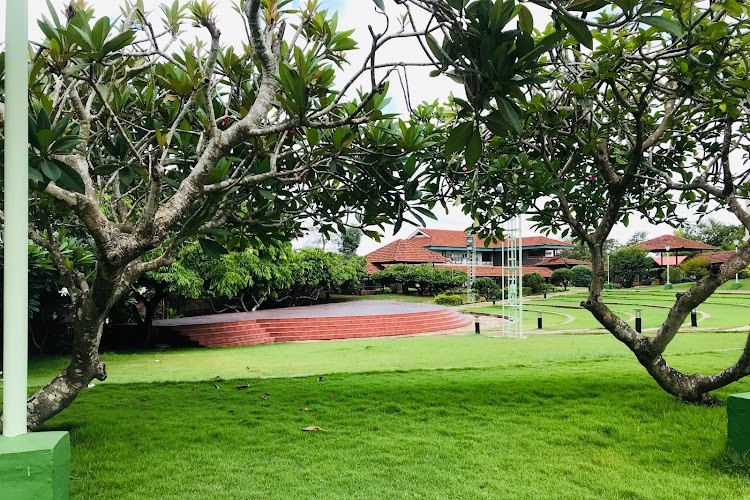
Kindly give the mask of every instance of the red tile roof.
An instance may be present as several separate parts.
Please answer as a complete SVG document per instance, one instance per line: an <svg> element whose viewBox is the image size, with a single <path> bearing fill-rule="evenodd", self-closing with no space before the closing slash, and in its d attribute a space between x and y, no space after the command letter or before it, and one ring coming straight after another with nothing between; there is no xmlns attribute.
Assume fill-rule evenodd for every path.
<svg viewBox="0 0 750 500"><path fill-rule="evenodd" d="M372 274L381 270L379 267L372 263L368 260L366 263L366 271L368 274Z"/></svg>
<svg viewBox="0 0 750 500"><path fill-rule="evenodd" d="M563 257L558 256L545 259L537 263L537 266L553 268L566 267L572 267L578 265L584 265L590 267L592 266L591 262L582 260L565 258Z"/></svg>
<svg viewBox="0 0 750 500"><path fill-rule="evenodd" d="M503 268L499 266L476 266L476 277L496 277L498 278L503 276ZM552 274L552 270L546 267L524 266L522 269L524 275L536 273L540 274L543 278L550 278ZM435 267L452 269L453 270L469 273L468 265L442 264Z"/></svg>
<svg viewBox="0 0 750 500"><path fill-rule="evenodd" d="M366 255L367 261L374 264L383 263L443 263L450 262L450 259L439 254L425 249L417 245L410 241L399 239Z"/></svg>
<svg viewBox="0 0 750 500"><path fill-rule="evenodd" d="M723 264L727 262L734 254L735 256L735 251L721 251L717 252L704 253L697 256L695 256L705 258L708 264Z"/></svg>
<svg viewBox="0 0 750 500"><path fill-rule="evenodd" d="M413 241L421 246L446 247L455 247L466 248L466 239L467 235L466 231L438 229L420 228L407 238L409 241ZM570 243L543 236L531 236L522 238L522 243L524 247L535 246L560 246L573 247ZM490 243L488 248L500 248L508 245L508 242L499 241L494 243ZM478 249L484 247L484 241L474 236L475 244Z"/></svg>
<svg viewBox="0 0 750 500"><path fill-rule="evenodd" d="M716 247L700 242L672 235L663 235L640 243L634 246L639 247L651 252L667 252L666 247L669 246L671 251L689 251L712 250L717 250Z"/></svg>

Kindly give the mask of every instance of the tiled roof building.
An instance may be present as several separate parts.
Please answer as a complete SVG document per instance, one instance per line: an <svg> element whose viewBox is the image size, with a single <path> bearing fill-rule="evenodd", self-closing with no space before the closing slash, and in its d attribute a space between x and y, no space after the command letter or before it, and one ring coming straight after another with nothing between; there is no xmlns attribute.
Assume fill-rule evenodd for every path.
<svg viewBox="0 0 750 500"><path fill-rule="evenodd" d="M444 257L437 253L427 250L420 246L415 244L410 241L399 239L372 252L366 256L367 260L367 270L371 273L381 270L388 264L405 263L413 264L436 263L449 263L450 259Z"/></svg>
<svg viewBox="0 0 750 500"><path fill-rule="evenodd" d="M434 265L469 272L470 254L466 246L467 232L458 230L419 228L404 240L397 240L367 255L367 268L370 273L383 269L387 265L398 263L430 263ZM543 236L530 236L522 238L523 273L528 274L536 272L547 278L551 277L552 270L562 262L589 263L568 259L559 260L559 252L573 247L570 243ZM505 249L508 243L500 241L485 245L485 241L475 237L476 258L476 277L502 277ZM546 266L545 262L553 262L552 266Z"/></svg>
<svg viewBox="0 0 750 500"><path fill-rule="evenodd" d="M664 235L640 243L635 245L636 246L650 252L674 252L697 251L717 250L716 247L700 242L672 235Z"/></svg>

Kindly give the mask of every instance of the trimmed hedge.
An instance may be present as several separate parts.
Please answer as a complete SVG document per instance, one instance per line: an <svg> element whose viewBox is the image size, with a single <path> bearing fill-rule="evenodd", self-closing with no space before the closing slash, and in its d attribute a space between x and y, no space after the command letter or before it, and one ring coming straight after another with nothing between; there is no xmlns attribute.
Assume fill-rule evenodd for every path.
<svg viewBox="0 0 750 500"><path fill-rule="evenodd" d="M452 306L457 306L463 304L463 300L460 295L438 294L435 299L435 303L439 305Z"/></svg>

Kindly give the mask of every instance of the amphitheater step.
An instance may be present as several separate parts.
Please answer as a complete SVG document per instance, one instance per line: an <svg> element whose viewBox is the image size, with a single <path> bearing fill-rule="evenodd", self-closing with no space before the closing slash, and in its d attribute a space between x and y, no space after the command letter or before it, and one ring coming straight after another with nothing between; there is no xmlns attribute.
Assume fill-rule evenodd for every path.
<svg viewBox="0 0 750 500"><path fill-rule="evenodd" d="M220 315L187 318L183 320L167 320L159 322L159 326L174 329L191 344L210 347L254 345L276 342L324 340L409 335L453 330L471 325L473 318L443 307L399 303L383 304L384 301L362 301L374 303L362 308L362 302L340 305L351 310L353 314L344 314L347 310L337 310L335 314L326 314L330 309L330 305L282 310L273 310L256 313L226 315L226 320ZM363 309L370 314L361 314Z"/></svg>

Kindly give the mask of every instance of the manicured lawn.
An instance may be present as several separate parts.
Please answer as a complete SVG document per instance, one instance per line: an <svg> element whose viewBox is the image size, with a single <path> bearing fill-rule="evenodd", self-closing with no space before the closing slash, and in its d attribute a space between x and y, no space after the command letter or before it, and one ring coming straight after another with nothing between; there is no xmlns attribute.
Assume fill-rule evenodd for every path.
<svg viewBox="0 0 750 500"><path fill-rule="evenodd" d="M750 293L750 278L739 279L739 281L742 285L741 291L748 293ZM678 291L687 289L694 285L692 282L685 283L673 284L674 289ZM732 290L732 285L734 282L734 278L719 287L718 291L728 291ZM669 293L669 290L664 290L664 285L657 285L659 286L637 287L637 289L652 289L658 291L663 291Z"/></svg>
<svg viewBox="0 0 750 500"><path fill-rule="evenodd" d="M315 375L323 373L344 373L473 368L506 368L549 362L568 362L617 358L632 360L632 354L609 334L530 336L524 340L492 338L470 334L463 336L419 336L399 338L360 339L337 341L268 344L253 347L180 349L126 353L105 353L103 357L110 377L104 382L95 382L101 385L155 382L210 380L214 378L235 379L265 377L294 377ZM744 344L745 335L741 333L684 333L677 336L667 352L677 357L709 351L738 352ZM66 366L67 360L61 357L32 360L28 383L33 386L42 385Z"/></svg>
<svg viewBox="0 0 750 500"><path fill-rule="evenodd" d="M540 296L532 296L525 299L524 304L525 313L524 318L526 330L535 328L537 315L536 311L542 311L545 330L586 330L591 329L602 330L601 325L585 310L580 307L580 303L588 297L584 291L574 293L551 295L545 299ZM604 296L613 311L632 325L634 321L636 308L642 308L643 329L656 328L661 325L669 309L676 299L675 294L681 290L665 290L659 287L639 287L631 289L606 290ZM726 293L717 292L698 308L699 328L732 328L747 327L750 323L747 311L750 306L750 293ZM488 305L471 311L500 314L502 309L498 306ZM682 330L690 330L690 325L688 317ZM686 286L681 291L687 290Z"/></svg>
<svg viewBox="0 0 750 500"><path fill-rule="evenodd" d="M284 344L232 349L195 349L105 356L112 377L85 392L73 406L50 422L49 429L70 429L73 441L73 499L340 498L741 498L750 494L750 468L725 453L725 408L697 408L679 403L656 387L628 352L608 335L548 335L516 340L467 335ZM669 358L672 364L691 371L721 369L738 355L745 334L694 333L678 336ZM60 359L32 363L32 380L41 381L59 366ZM719 393L750 391L750 381L742 381ZM309 425L320 426L325 432L302 432Z"/></svg>

